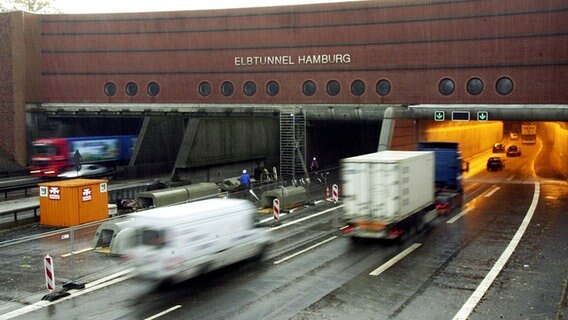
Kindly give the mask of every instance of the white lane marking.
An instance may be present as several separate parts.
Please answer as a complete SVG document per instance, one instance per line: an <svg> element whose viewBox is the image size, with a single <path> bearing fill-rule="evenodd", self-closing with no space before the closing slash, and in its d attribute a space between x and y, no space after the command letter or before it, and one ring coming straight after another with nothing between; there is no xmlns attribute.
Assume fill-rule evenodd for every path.
<svg viewBox="0 0 568 320"><path fill-rule="evenodd" d="M110 280L124 275L130 273L134 272L135 269L133 268L130 268L123 270L111 275L102 278L86 284L85 287L88 288L99 285L100 284L106 282Z"/></svg>
<svg viewBox="0 0 568 320"><path fill-rule="evenodd" d="M85 289L79 290L72 289L68 291L71 295L51 302L43 300L5 314L0 315L0 320L6 320L14 318L43 308L88 293L132 278L134 274L123 276L125 274L130 273L135 269L130 268L90 283L85 285Z"/></svg>
<svg viewBox="0 0 568 320"><path fill-rule="evenodd" d="M513 179L516 175L512 175L509 177L505 179L508 181L512 181Z"/></svg>
<svg viewBox="0 0 568 320"><path fill-rule="evenodd" d="M293 254L284 258L274 262L274 264L279 264L288 260L299 255L317 247L324 244L337 238L337 236L333 236L325 240L315 244L307 248Z"/></svg>
<svg viewBox="0 0 568 320"><path fill-rule="evenodd" d="M181 308L181 305L177 305L173 307L166 310L151 317L147 318L144 319L146 320L152 320L162 316L175 310Z"/></svg>
<svg viewBox="0 0 568 320"><path fill-rule="evenodd" d="M368 274L372 276L377 276L381 274L383 272L408 255L421 246L421 243L415 243L391 259L387 262L376 269L370 273Z"/></svg>
<svg viewBox="0 0 568 320"><path fill-rule="evenodd" d="M2 315L0 315L0 320L5 320L14 318L43 308L51 304L51 302L42 300L33 304L24 307Z"/></svg>
<svg viewBox="0 0 568 320"><path fill-rule="evenodd" d="M453 223L462 217L470 211L473 210L470 208L465 208L465 209L460 212L461 213L456 214L453 218L449 219L446 223L448 224L452 224Z"/></svg>
<svg viewBox="0 0 568 320"><path fill-rule="evenodd" d="M62 258L68 257L74 254L78 254L87 252L93 250L93 248L85 248L85 249L61 255Z"/></svg>
<svg viewBox="0 0 568 320"><path fill-rule="evenodd" d="M315 214L302 218L280 226L272 228L271 230L278 230L301 222L307 220L321 215L338 209L342 207L343 207L343 205L339 205L339 206L334 207Z"/></svg>
<svg viewBox="0 0 568 320"><path fill-rule="evenodd" d="M485 195L486 198L490 197L499 190L502 188L500 187L496 186L486 194Z"/></svg>
<svg viewBox="0 0 568 320"><path fill-rule="evenodd" d="M523 236L535 212L539 198L540 190L540 185L537 180L535 183L535 189L531 205L523 221L510 243L492 268L481 283L454 317L453 320L463 320L467 319L491 285L504 266L505 265Z"/></svg>

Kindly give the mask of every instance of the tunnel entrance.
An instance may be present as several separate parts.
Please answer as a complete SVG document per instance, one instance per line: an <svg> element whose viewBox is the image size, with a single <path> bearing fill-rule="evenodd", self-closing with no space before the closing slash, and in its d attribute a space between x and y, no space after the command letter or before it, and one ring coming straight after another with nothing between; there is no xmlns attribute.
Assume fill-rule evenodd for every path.
<svg viewBox="0 0 568 320"><path fill-rule="evenodd" d="M359 121L331 122L315 121L309 123L307 137L308 151L307 158L317 157L320 168L338 167L340 159L358 155L377 151L381 126L381 121Z"/></svg>

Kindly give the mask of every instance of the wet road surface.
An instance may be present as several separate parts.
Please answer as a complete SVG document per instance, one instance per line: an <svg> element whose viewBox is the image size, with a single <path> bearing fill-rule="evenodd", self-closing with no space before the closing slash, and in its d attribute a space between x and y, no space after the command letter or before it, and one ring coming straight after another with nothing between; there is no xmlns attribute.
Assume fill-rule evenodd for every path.
<svg viewBox="0 0 568 320"><path fill-rule="evenodd" d="M77 291L73 297L21 315L16 319L145 319L155 316L162 319L453 319L494 269L517 235L521 226L531 217L522 237L480 299L472 308L469 319L555 319L565 308L562 304L568 272L568 245L566 241L568 222L568 185L561 174L537 160L536 172L543 175L535 187L530 163L523 159L508 159L506 170L499 172L479 172L466 183L469 202L462 211L436 220L433 227L401 243L389 243L370 241L355 244L340 235L339 209L318 217L274 232L280 240L265 261L241 263L173 286L161 287L137 280L126 273L108 281L109 285L93 291ZM10 252L11 263L2 264L11 272L2 273L3 282L8 274L14 279L27 276L25 270L38 262L51 241L59 242L63 240L45 239L33 246L0 248L1 253ZM129 267L124 261L88 251L82 256L80 277L90 281ZM369 274L409 248L414 250L377 276ZM0 315L16 308L18 301L0 304ZM535 146L523 149L526 156L539 151ZM28 287L21 293L30 292L43 281L35 281L35 286ZM65 263L61 272L67 276L70 272ZM28 296L21 299L31 303L35 301ZM7 297L18 296L11 292L4 292ZM313 248L298 255L293 254L309 248ZM538 203L532 200L538 193ZM535 213L529 217L532 205Z"/></svg>

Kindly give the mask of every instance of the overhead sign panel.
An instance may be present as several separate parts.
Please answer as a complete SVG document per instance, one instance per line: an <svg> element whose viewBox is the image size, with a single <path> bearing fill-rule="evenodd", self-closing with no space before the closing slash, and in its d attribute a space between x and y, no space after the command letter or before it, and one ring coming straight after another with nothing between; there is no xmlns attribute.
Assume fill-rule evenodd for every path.
<svg viewBox="0 0 568 320"><path fill-rule="evenodd" d="M452 121L469 121L470 119L470 112L468 111L452 111L451 117L452 115Z"/></svg>
<svg viewBox="0 0 568 320"><path fill-rule="evenodd" d="M489 120L488 113L487 111L478 111L477 114L477 121L487 121Z"/></svg>
<svg viewBox="0 0 568 320"><path fill-rule="evenodd" d="M434 120L437 121L445 121L445 112L443 111L435 111L434 114Z"/></svg>

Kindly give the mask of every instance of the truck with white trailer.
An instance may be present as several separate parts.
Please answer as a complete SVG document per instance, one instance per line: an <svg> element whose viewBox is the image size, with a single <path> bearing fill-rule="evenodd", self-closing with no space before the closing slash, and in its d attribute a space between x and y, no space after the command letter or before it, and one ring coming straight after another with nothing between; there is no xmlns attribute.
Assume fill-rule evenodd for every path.
<svg viewBox="0 0 568 320"><path fill-rule="evenodd" d="M344 214L343 218L347 225L342 232L353 239L364 238L395 239L404 236L423 227L441 214L447 214L457 207L461 207L463 194L461 179L463 169L458 145L454 143L420 143L417 149L425 151L384 151L342 159L342 169Z"/></svg>
<svg viewBox="0 0 568 320"><path fill-rule="evenodd" d="M434 152L426 151L393 151L389 150L342 159L342 168L344 216L347 226L344 230L344 234L356 238L379 238L392 239L397 238L407 231L413 226L417 226L429 212L435 208L435 189L434 174L435 157Z"/></svg>
<svg viewBox="0 0 568 320"><path fill-rule="evenodd" d="M536 143L537 131L536 123L528 122L523 122L521 125L521 140L522 144L534 144Z"/></svg>
<svg viewBox="0 0 568 320"><path fill-rule="evenodd" d="M272 242L268 228L254 228L254 215L257 209L250 201L238 199L211 199L172 206L162 207L132 214L134 228L137 240L137 246L127 255L133 260L138 278L162 282L177 282L241 261L263 255Z"/></svg>

